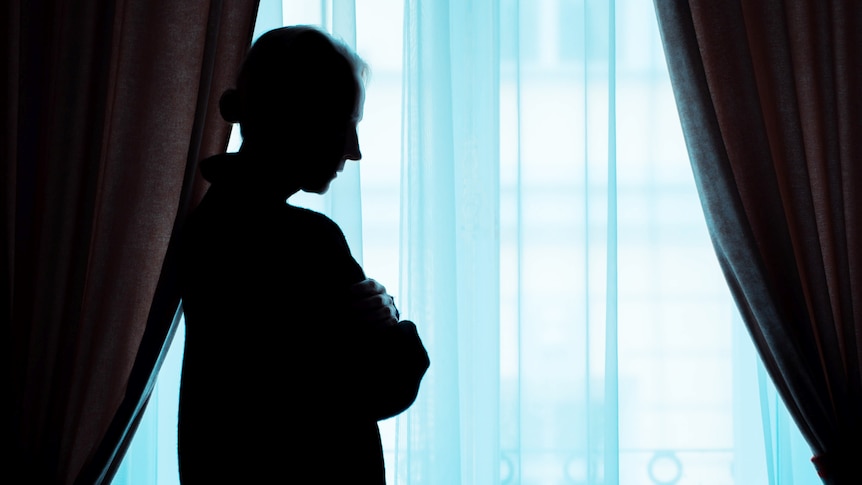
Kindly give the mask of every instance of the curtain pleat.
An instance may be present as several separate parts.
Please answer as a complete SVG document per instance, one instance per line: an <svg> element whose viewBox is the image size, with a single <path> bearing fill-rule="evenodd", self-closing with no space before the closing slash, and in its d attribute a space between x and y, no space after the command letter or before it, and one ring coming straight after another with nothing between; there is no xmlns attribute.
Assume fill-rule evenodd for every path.
<svg viewBox="0 0 862 485"><path fill-rule="evenodd" d="M156 359L140 349L161 347L179 303L165 261L174 228L195 199L192 176L198 158L222 150L229 126L217 119L218 94L231 80L249 42L256 2L99 2L32 1L6 3L4 21L11 26L4 40L5 89L3 145L4 197L4 301L9 301L11 403L10 422L12 476L29 483L100 483L111 478L104 472L114 454L102 450L119 446L111 430L134 423L136 415L119 413L127 401L141 401L140 373L150 373ZM145 334L156 331L156 344L141 343Z"/></svg>
<svg viewBox="0 0 862 485"><path fill-rule="evenodd" d="M403 483L462 483L459 377L458 303L455 229L451 222L456 213L456 186L454 161L453 105L449 14L450 2L417 2L405 1L402 126L403 132L401 181L402 201L401 289L403 313L423 327L423 340L434 363L423 379L421 394L435 396L430 399L417 399L406 417L399 422L399 447L406 450L399 456L410 460L395 464L396 479ZM437 427L430 423L446 423Z"/></svg>
<svg viewBox="0 0 862 485"><path fill-rule="evenodd" d="M336 190L332 190L325 195L325 211L341 228L350 246L352 255L361 265L363 261L362 212L360 172L358 164L348 163L339 177L339 183ZM355 0L334 0L332 7L331 33L355 50L356 47L356 5Z"/></svg>

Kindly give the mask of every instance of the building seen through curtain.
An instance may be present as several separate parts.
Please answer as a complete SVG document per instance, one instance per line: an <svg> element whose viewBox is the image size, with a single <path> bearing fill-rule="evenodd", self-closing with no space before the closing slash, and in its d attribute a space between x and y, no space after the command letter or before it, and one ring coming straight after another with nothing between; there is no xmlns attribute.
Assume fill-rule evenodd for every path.
<svg viewBox="0 0 862 485"><path fill-rule="evenodd" d="M364 161L334 183L329 198L300 195L290 202L328 213L341 225L365 269L394 293L404 317L417 322L433 363L413 408L400 417L381 423L389 484L818 484L808 461L810 454L759 365L716 262L693 182L651 2L563 0L461 2L293 0L260 3L258 31L285 24L318 24L352 42L371 67L363 121L358 125ZM116 483L175 483L175 404L182 335L178 334L154 399Z"/></svg>

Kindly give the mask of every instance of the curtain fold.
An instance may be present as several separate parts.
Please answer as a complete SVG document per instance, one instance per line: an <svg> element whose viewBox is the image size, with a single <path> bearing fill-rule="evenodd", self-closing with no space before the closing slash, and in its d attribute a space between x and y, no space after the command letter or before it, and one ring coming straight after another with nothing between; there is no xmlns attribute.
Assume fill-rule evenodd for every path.
<svg viewBox="0 0 862 485"><path fill-rule="evenodd" d="M197 159L224 148L229 127L218 119L218 95L231 81L249 41L257 2L224 1L193 2L34 1L4 3L4 21L8 26L3 48L4 90L3 170L4 174L3 299L11 325L8 353L12 404L8 419L13 478L31 483L100 483L110 479L111 462L122 439L115 431L136 421L128 403L141 400L176 311L178 299L173 282L169 246L175 225L199 196L200 184L193 183Z"/></svg>
<svg viewBox="0 0 862 485"><path fill-rule="evenodd" d="M828 483L858 483L862 476L856 463L862 454L862 419L858 410L862 408L862 293L860 219L862 176L862 62L862 6L853 2L670 2L655 2L680 117L698 187L715 249L734 297L766 368L793 417L813 449L819 474Z"/></svg>
<svg viewBox="0 0 862 485"><path fill-rule="evenodd" d="M421 393L429 398L418 400L399 424L395 475L399 483L499 483L500 464L496 446L487 446L499 441L499 192L499 31L500 8L496 1L460 2L428 2L407 0L404 4L401 218L401 294L405 296L403 313L418 323L433 364L424 379Z"/></svg>
<svg viewBox="0 0 862 485"><path fill-rule="evenodd" d="M343 172L339 175L340 181L336 190L330 190L325 196L326 212L341 228L349 244L353 256L361 265L363 261L362 214L360 172L358 164L350 163L344 166ZM356 49L356 7L355 0L334 0L332 5L330 33L342 40L351 48Z"/></svg>

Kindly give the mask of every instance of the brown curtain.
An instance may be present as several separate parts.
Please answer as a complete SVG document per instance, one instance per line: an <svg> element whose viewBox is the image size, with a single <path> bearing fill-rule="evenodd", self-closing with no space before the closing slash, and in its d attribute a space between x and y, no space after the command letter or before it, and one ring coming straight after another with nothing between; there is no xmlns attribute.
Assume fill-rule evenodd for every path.
<svg viewBox="0 0 862 485"><path fill-rule="evenodd" d="M654 0L680 116L700 196L718 258L744 320L773 381L816 456L813 460L826 484L862 484L862 228L862 2L810 0L790 1L676 1Z"/></svg>
<svg viewBox="0 0 862 485"><path fill-rule="evenodd" d="M198 159L224 150L230 127L218 117L218 96L232 81L250 41L257 1L95 0L15 0L2 2L3 42L0 61L4 67L1 133L3 185L0 197L2 219L0 309L9 324L7 355L9 464L0 480L7 483L107 483L144 398L179 301L168 249L176 226L199 197L202 186L195 176Z"/></svg>

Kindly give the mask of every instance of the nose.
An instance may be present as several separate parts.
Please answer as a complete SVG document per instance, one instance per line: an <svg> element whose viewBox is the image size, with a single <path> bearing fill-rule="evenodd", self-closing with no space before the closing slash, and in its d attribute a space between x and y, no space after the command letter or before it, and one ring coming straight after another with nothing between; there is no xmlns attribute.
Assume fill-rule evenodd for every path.
<svg viewBox="0 0 862 485"><path fill-rule="evenodd" d="M349 130L347 138L345 143L344 158L348 160L359 161L362 157L362 155L359 147L358 136L356 129Z"/></svg>

